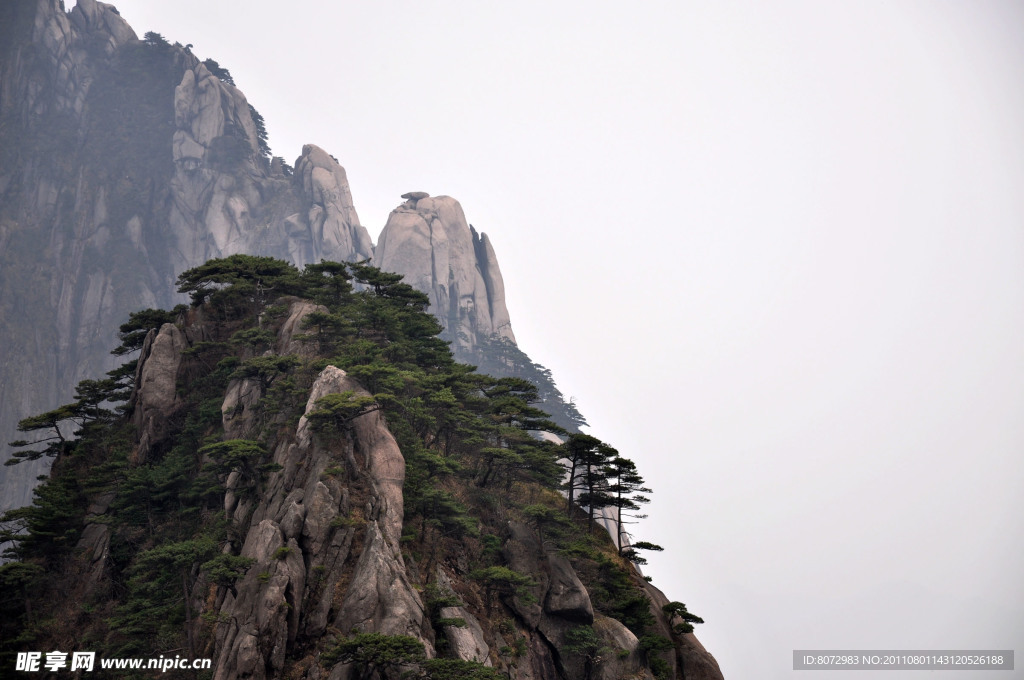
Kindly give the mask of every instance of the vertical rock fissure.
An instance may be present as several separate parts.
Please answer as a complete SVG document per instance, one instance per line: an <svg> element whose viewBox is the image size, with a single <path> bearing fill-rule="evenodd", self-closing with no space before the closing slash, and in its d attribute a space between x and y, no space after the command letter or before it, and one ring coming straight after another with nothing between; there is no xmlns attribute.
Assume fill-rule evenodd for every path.
<svg viewBox="0 0 1024 680"><path fill-rule="evenodd" d="M482 239L472 224L469 224L476 261L476 265L481 274L485 286L488 316L492 318L495 317L493 284L489 267L486 249ZM495 329L496 332L500 329Z"/></svg>

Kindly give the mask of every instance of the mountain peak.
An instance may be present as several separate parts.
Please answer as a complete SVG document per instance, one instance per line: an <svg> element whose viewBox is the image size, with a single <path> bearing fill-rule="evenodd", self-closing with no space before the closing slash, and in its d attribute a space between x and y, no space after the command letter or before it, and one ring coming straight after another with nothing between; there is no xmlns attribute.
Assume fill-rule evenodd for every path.
<svg viewBox="0 0 1024 680"><path fill-rule="evenodd" d="M461 203L449 196L429 197L423 191L402 195L408 200L394 209L390 214L375 251L374 264L383 270L402 273L406 282L429 295L432 311L442 323L457 350L471 351L490 338L503 338L515 342L505 301L504 284L494 251L486 235L480 235L468 224Z"/></svg>

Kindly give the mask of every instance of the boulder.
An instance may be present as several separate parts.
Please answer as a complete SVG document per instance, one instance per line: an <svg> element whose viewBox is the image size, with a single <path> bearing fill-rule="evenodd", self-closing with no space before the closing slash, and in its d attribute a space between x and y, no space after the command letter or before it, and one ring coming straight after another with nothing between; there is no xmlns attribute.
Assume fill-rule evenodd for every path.
<svg viewBox="0 0 1024 680"><path fill-rule="evenodd" d="M544 611L550 615L585 624L594 622L594 611L587 591L566 558L556 553L547 553L547 560L550 582L544 602Z"/></svg>

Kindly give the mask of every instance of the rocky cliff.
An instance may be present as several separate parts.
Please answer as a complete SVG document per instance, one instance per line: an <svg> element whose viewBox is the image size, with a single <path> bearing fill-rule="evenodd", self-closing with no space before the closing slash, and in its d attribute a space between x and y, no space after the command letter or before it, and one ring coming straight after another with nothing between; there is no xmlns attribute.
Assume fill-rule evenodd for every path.
<svg viewBox="0 0 1024 680"><path fill-rule="evenodd" d="M114 367L108 353L117 327L136 308L168 307L178 300L172 283L181 272L208 259L237 253L266 254L301 265L322 260L353 261L374 257L373 245L356 212L344 169L328 153L313 145L306 145L292 169L279 158L266 158L261 118L223 68L153 34L141 41L110 4L83 0L66 14L59 0L11 0L0 8L0 340L6 350L0 368L0 431L3 442L13 439L17 420L71 396L72 387L82 378ZM409 248L411 238L397 223L389 230L391 247L377 257L389 270L416 275L416 284L430 293L443 324L454 320L453 333L469 349L494 333L512 339L500 275L489 241L472 234L456 202L430 199L423 204L437 203L426 250ZM42 463L1 470L0 503L7 508L27 503ZM444 263L438 279L421 276L419 259Z"/></svg>
<svg viewBox="0 0 1024 680"><path fill-rule="evenodd" d="M557 454L524 432L548 427L523 416L527 401L543 402L557 424L571 430L583 420L560 396L548 372L515 347L496 256L487 236L472 229L455 199L410 193L391 215L376 249L358 218L344 168L324 150L307 144L293 166L267 155L262 120L222 67L152 33L140 39L109 4L82 0L68 13L58 0L10 0L0 5L0 344L0 433L13 440L18 420L73 399L70 411L58 411L50 434L57 464L32 505L9 516L14 561L0 568L3 653L32 646L157 655L174 648L214 659L213 678L384 678L405 669L437 678L495 670L515 678L719 677L714 661L663 607L667 602L597 532L577 541L581 517L547 521L564 502L554 491ZM171 307L187 298L176 290L179 274L204 262L242 253L275 257L297 265L368 260L404 276L421 294L361 269L310 269L253 292L230 277L189 292L196 303L186 312L128 319L136 309ZM6 508L27 505L48 457L3 469L0 503ZM81 383L117 367L108 350L138 332L139 343L124 344L138 366L115 373L114 382ZM480 377L452 365L441 330L460 358L529 383ZM394 664L369 659L373 645L406 645ZM130 383L132 398L115 414L102 399ZM419 313L429 307L441 326Z"/></svg>
<svg viewBox="0 0 1024 680"><path fill-rule="evenodd" d="M565 448L528 435L531 429L555 427L531 406L537 390L519 380L482 376L453 361L427 308L427 297L362 265L308 267L302 275L282 262L236 255L181 277L195 304L167 324L137 315L131 333L145 332L128 402L116 412L103 405L123 398L111 384L69 408L62 425L77 427L77 439L61 443L52 475L31 507L8 517L19 536L0 571L0 664L29 649L100 650L100 656L156 657L174 648L187 657L210 658L212 678L397 678L401 676L587 680L597 678L720 678L716 663L687 630L685 606L671 603L620 555L604 531L588 526L587 517L558 494ZM48 420L37 429L61 428L61 422Z"/></svg>

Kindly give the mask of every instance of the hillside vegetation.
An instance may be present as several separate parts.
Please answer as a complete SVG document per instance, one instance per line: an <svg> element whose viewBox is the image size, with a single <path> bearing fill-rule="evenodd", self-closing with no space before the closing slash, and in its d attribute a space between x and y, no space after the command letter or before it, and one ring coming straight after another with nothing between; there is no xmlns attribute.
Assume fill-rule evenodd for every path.
<svg viewBox="0 0 1024 680"><path fill-rule="evenodd" d="M535 384L517 377L490 377L454 360L436 319L426 312L428 298L392 275L359 263L294 266L271 258L236 255L191 269L177 279L191 305L136 312L120 329L121 344L113 353L133 359L104 378L80 382L73 402L20 422L16 461L53 456L52 474L35 492L34 504L2 515L6 563L0 569L0 667L13 668L15 652L30 650L96 650L101 657L212 657L211 671L171 671L161 677L427 678L533 678L706 677L696 671L714 663L689 633L700 619L653 588L634 566L649 543L628 544L624 522L635 522L648 490L633 463L596 438L563 429L535 406L540 398ZM614 536L596 525L602 513Z"/></svg>

